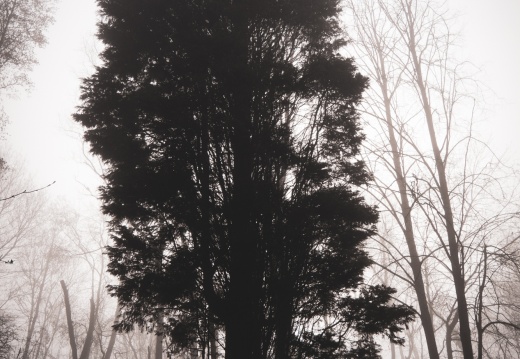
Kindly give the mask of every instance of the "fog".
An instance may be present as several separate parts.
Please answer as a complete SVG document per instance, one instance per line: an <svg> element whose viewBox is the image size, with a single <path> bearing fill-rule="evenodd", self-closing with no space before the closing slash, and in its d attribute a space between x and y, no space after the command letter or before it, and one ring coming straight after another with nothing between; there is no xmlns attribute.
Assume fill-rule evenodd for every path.
<svg viewBox="0 0 520 359"><path fill-rule="evenodd" d="M47 43L34 51L37 62L28 73L30 84L0 90L0 99L7 122L1 130L0 156L6 163L0 174L0 345L11 350L4 355L0 346L0 358L70 358L77 342L76 354L81 358L151 358L157 347L157 337L145 332L156 324L147 322L144 328L117 334L110 329L117 317L116 299L110 296L106 286L118 282L106 272L108 261L104 247L111 243L106 216L101 213L98 186L102 185L103 163L89 153L89 145L83 141L83 128L71 119L79 104L81 79L94 73L103 46L95 37L98 18L95 0L57 0L54 5L54 21L45 31ZM428 93L445 167L458 252L464 278L473 350L480 358L511 358L520 354L517 282L520 278L518 251L520 211L519 175L520 165L520 92L520 44L518 40L520 3L513 0L495 2L450 0L440 8L432 7L426 16L447 21L439 27L443 34L431 43L431 33L422 39L432 58ZM361 155L375 178L370 186L361 189L368 202L377 206L381 214L377 234L365 245L375 262L365 274L367 283L384 283L397 289L394 303L406 303L420 312L408 238L412 230L419 259L439 358L463 358L456 293L441 184L430 139L415 73L405 45L380 11L368 10L384 33L373 32L397 44L387 48L388 73L378 73L369 49L360 40L367 23L358 22L346 6L344 22L352 42L344 51L355 59L360 72L370 78L370 85L359 108L366 139ZM383 358L397 359L430 357L420 315L402 334L407 340L403 347L390 344L378 336ZM395 97L388 106L393 122L389 122L376 75L387 75ZM405 226L402 188L409 201L410 227ZM183 350L174 357L197 358L196 351ZM398 152L393 150L388 129L393 127ZM224 356L222 332L217 339L219 355ZM401 163L403 185L400 189L396 163ZM377 7L377 1L363 1L363 5ZM166 348L172 340L158 336Z"/></svg>

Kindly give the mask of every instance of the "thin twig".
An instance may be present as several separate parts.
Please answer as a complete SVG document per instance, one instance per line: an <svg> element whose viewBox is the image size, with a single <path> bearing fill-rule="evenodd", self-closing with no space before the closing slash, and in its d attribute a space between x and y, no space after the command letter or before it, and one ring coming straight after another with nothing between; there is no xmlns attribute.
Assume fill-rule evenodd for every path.
<svg viewBox="0 0 520 359"><path fill-rule="evenodd" d="M0 202L3 201L9 200L24 194L28 194L40 191L51 186L57 182L55 181L53 181L53 182L43 187L32 190L25 190L21 192L10 196L5 198L1 198L0 201Z"/></svg>

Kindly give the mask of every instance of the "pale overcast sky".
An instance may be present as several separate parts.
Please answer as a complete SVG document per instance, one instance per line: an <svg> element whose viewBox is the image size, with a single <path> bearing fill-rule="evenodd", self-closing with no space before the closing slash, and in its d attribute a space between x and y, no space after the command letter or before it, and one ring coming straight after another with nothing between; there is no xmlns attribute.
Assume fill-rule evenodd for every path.
<svg viewBox="0 0 520 359"><path fill-rule="evenodd" d="M20 92L17 98L8 100L4 105L11 122L7 129L7 140L11 147L23 157L38 185L43 185L57 180L54 191L66 193L77 187L76 180L85 177L87 172L78 165L80 144L76 137L72 136L69 131L74 127L70 116L78 103L80 78L90 73L94 42L93 37L96 30L96 8L94 0L58 0L55 23L48 29L48 46L38 51L39 63L31 74L34 88L28 93ZM486 115L489 126L489 135L499 152L509 149L510 154L516 154L516 162L520 165L520 89L520 42L518 38L520 31L520 0L449 0L448 4L461 13L460 22L466 55L480 70L479 79L490 89L486 98L489 110Z"/></svg>
<svg viewBox="0 0 520 359"><path fill-rule="evenodd" d="M9 146L22 157L37 186L57 181L52 190L64 194L78 190L77 180L85 179L88 172L84 167L76 165L81 159L81 142L69 131L78 127L72 122L71 115L78 103L80 80L92 71L91 59L94 45L94 35L96 31L96 9L95 0L57 0L56 5L55 22L48 30L48 44L37 52L39 64L35 67L30 76L34 85L29 92L19 92L15 98L3 104L11 122L6 129Z"/></svg>
<svg viewBox="0 0 520 359"><path fill-rule="evenodd" d="M458 7L462 14L460 18L467 59L480 69L479 80L490 90L486 99L489 109L487 116L490 134L497 151L508 151L510 156L515 156L517 164L520 164L520 6L520 0L449 0L448 3L453 3L455 8Z"/></svg>

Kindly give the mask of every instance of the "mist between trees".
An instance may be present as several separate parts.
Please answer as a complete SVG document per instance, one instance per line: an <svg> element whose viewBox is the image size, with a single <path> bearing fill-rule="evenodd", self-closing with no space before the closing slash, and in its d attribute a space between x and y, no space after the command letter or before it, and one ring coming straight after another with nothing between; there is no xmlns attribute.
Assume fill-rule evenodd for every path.
<svg viewBox="0 0 520 359"><path fill-rule="evenodd" d="M477 71L468 63L456 58L457 36L450 31L456 21L443 5L433 1L377 1L355 2L348 3L351 34L359 65L370 74L371 86L361 107L366 125L365 158L375 177L369 192L377 203L382 214L381 229L374 245L381 277L387 283L404 289L402 300L414 304L420 317L420 325L409 336L409 354L400 351L401 357L418 357L423 354L431 358L509 358L518 356L518 322L515 290L518 274L518 173L500 160L478 136L482 99L479 87L471 75ZM392 358L400 357L392 347Z"/></svg>
<svg viewBox="0 0 520 359"><path fill-rule="evenodd" d="M271 0L224 1L100 0L99 39L104 43L100 67L82 83L82 104L73 118L85 128L85 140L96 157L85 155L85 162L103 182L99 194L85 196L85 202L99 204L103 211L80 212L40 191L15 197L33 186L22 166L3 152L0 194L0 358L302 358L520 358L518 303L518 258L519 220L518 173L478 138L481 95L470 64L457 60L451 14L435 1ZM0 9L7 9L45 2L0 0ZM15 71L0 67L0 79L21 78Z"/></svg>

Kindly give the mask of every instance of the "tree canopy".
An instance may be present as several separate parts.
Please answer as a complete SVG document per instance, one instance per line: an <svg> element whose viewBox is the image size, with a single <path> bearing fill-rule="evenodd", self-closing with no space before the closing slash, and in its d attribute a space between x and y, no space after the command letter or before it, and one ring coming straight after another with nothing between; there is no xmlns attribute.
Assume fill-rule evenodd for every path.
<svg viewBox="0 0 520 359"><path fill-rule="evenodd" d="M0 0L0 93L5 90L14 86L25 85L29 82L27 76L27 71L36 61L34 50L34 46L42 46L45 42L45 38L44 31L52 20L52 10L53 0Z"/></svg>
<svg viewBox="0 0 520 359"><path fill-rule="evenodd" d="M345 44L338 21L339 1L335 0L197 0L99 0L102 17L98 35L104 43L103 64L83 83L82 102L75 119L86 127L85 137L94 152L107 163L106 184L101 190L104 212L112 217L111 232L114 243L108 250L110 260L109 271L121 281L111 289L123 308L119 329L130 330L135 324L152 328L170 339L173 350L197 346L203 353L215 337L215 328L222 328L226 358L319 358L378 357L373 335L384 334L395 343L403 343L398 332L414 317L410 308L391 303L392 288L363 284L363 270L372 263L362 243L373 234L378 215L376 209L366 204L358 189L370 179L357 155L362 140L356 107L368 82L358 72L352 59L340 55Z"/></svg>
<svg viewBox="0 0 520 359"><path fill-rule="evenodd" d="M0 0L0 140L5 139L5 127L8 120L3 108L3 96L9 91L20 86L26 86L30 84L27 74L36 61L34 50L35 46L43 46L46 40L44 33L45 29L52 21L52 6L55 0ZM4 159L0 156L0 179L7 167Z"/></svg>

